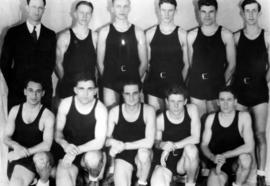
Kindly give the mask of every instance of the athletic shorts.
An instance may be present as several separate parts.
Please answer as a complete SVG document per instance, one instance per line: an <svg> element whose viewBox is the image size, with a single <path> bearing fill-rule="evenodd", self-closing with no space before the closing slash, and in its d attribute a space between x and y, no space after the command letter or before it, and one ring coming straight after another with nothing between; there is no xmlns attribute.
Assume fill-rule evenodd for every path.
<svg viewBox="0 0 270 186"><path fill-rule="evenodd" d="M120 159L125 161L132 165L134 167L136 167L135 158L137 154L138 150L125 150L120 153L116 155L115 159Z"/></svg>
<svg viewBox="0 0 270 186"><path fill-rule="evenodd" d="M182 157L183 153L183 149L178 149L173 152L170 152L167 158L166 163L166 168L170 170L171 171L173 175L180 174L177 171L177 165L179 161ZM157 151L155 158L156 163L157 161L157 165L160 165L160 160L162 152L162 150L158 149L156 149L156 153Z"/></svg>
<svg viewBox="0 0 270 186"><path fill-rule="evenodd" d="M146 94L148 94L159 98L162 99L166 98L166 92L168 89L169 88L174 85L182 85L184 88L185 86L181 77L171 77L167 75L166 76L166 72L160 72L160 74L158 75L152 75L150 74L148 79L145 82L143 87Z"/></svg>
<svg viewBox="0 0 270 186"><path fill-rule="evenodd" d="M218 98L218 94L220 89L225 86L225 80L223 76L221 77L211 77L206 73L200 73L202 74L197 74L193 76L195 77L190 77L190 79L188 87L190 97L191 97L203 100L214 100Z"/></svg>
<svg viewBox="0 0 270 186"><path fill-rule="evenodd" d="M240 104L248 107L252 107L258 105L262 103L267 103L269 99L268 88L267 83L265 82L253 82L247 78L242 78L242 80L238 80L238 82L233 85L238 101Z"/></svg>
<svg viewBox="0 0 270 186"><path fill-rule="evenodd" d="M22 166L30 171L35 174L37 173L36 170L35 165L33 161L33 155L31 156L17 160L13 161L8 163L7 174L8 178L10 179L12 175L14 169L16 165L18 165Z"/></svg>

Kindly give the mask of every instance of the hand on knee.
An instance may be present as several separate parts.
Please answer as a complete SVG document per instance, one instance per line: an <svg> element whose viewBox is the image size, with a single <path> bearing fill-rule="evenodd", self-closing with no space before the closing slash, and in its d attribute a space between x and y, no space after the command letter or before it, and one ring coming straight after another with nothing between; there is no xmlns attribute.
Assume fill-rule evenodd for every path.
<svg viewBox="0 0 270 186"><path fill-rule="evenodd" d="M102 153L98 151L92 151L85 153L85 154L83 158L84 163L85 167L85 168L90 169L94 169L98 168L99 163L102 161Z"/></svg>
<svg viewBox="0 0 270 186"><path fill-rule="evenodd" d="M50 152L38 152L40 153L36 153L33 157L33 160L36 168L38 172L45 169L51 169L53 167L54 161L52 155L51 156Z"/></svg>
<svg viewBox="0 0 270 186"><path fill-rule="evenodd" d="M184 148L184 152L185 156L186 156L191 160L194 162L194 161L198 161L199 160L198 157L198 150L196 146L192 144L188 144L190 145L186 145Z"/></svg>

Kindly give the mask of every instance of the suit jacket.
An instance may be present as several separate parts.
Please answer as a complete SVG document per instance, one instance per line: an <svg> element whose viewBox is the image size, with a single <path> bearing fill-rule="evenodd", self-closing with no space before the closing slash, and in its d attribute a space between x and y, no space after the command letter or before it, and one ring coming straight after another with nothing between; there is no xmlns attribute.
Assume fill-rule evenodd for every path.
<svg viewBox="0 0 270 186"><path fill-rule="evenodd" d="M56 36L54 32L43 25L41 25L40 35L37 42L34 40L27 28L26 22L25 22L17 26L10 28L7 33L4 40L0 62L0 66L4 76L11 91L20 89L19 90L23 89L24 81L30 76L39 77L44 83L45 89L52 89L52 82L51 78L55 65L56 41Z"/></svg>

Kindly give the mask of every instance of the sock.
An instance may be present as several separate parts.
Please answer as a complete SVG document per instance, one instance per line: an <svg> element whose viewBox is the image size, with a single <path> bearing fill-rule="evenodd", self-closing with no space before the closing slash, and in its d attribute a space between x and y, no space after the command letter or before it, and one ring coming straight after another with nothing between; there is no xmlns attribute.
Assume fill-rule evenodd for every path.
<svg viewBox="0 0 270 186"><path fill-rule="evenodd" d="M97 182L98 181L98 177L92 177L89 173L89 180L92 182Z"/></svg>
<svg viewBox="0 0 270 186"><path fill-rule="evenodd" d="M37 186L49 186L49 180L45 183L40 180L39 179L36 185Z"/></svg>
<svg viewBox="0 0 270 186"><path fill-rule="evenodd" d="M188 182L189 183L185 183L185 186L195 186L196 183L192 183Z"/></svg>
<svg viewBox="0 0 270 186"><path fill-rule="evenodd" d="M257 170L257 175L261 176L265 176L265 171L259 170Z"/></svg>
<svg viewBox="0 0 270 186"><path fill-rule="evenodd" d="M147 185L147 181L138 180L138 184L141 185L145 185L146 186Z"/></svg>
<svg viewBox="0 0 270 186"><path fill-rule="evenodd" d="M233 181L232 186L242 186L240 185L239 185L234 182Z"/></svg>

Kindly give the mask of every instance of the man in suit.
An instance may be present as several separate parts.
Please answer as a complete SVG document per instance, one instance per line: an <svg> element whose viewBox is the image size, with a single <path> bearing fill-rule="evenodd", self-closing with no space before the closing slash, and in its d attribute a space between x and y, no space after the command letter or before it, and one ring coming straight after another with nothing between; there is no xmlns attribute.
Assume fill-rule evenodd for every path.
<svg viewBox="0 0 270 186"><path fill-rule="evenodd" d="M3 43L2 54L0 60L0 67L7 82L9 88L8 103L9 110L13 106L24 101L25 99L23 92L23 86L28 75L38 75L44 82L44 88L46 93L42 100L43 104L49 107L51 106L52 90L52 82L51 78L55 65L55 55L56 37L54 32L41 24L41 19L45 9L46 0L27 0L26 10L27 12L27 21L9 29Z"/></svg>

